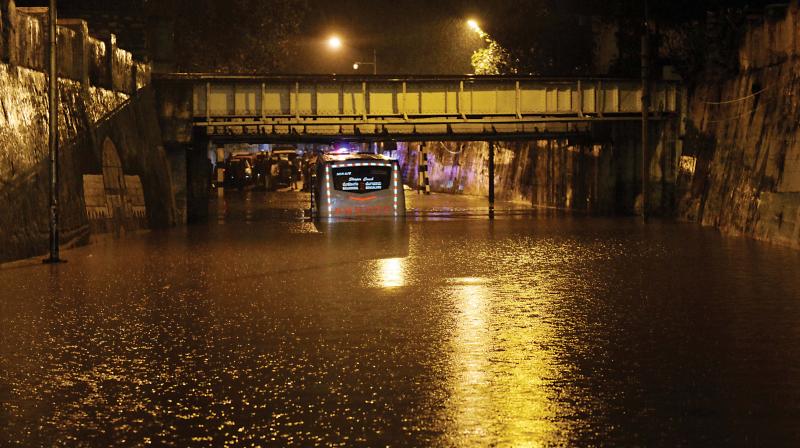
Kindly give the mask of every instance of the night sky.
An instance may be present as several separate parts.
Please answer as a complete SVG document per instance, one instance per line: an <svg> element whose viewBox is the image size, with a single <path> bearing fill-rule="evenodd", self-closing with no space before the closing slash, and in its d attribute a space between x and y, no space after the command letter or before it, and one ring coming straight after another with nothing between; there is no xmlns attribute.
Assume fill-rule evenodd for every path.
<svg viewBox="0 0 800 448"><path fill-rule="evenodd" d="M627 21L624 27L635 28L643 12L643 0L269 0L59 0L62 16L82 10L101 9L129 14L167 14L176 24L176 34L185 37L177 46L177 58L203 50L210 55L209 60L191 61L197 67L224 65L237 50L242 53L228 71L249 70L263 72L306 73L357 73L352 67L354 61L371 61L374 49L377 53L379 72L425 74L470 73L470 54L483 45L482 40L464 25L468 18L477 19L482 28L511 52L523 67L538 66L547 75L575 75L587 70L592 54L592 18ZM650 0L650 9L653 16L663 23L688 23L706 17L705 11L747 7L759 8L771 2L764 0ZM331 51L324 43L334 33L342 38L344 45L338 52ZM17 5L47 5L47 0L18 0ZM244 25L246 18L257 25L258 29L250 32ZM281 51L263 52L265 41ZM371 67L365 66L358 72L371 73ZM241 12L232 12L238 4Z"/></svg>

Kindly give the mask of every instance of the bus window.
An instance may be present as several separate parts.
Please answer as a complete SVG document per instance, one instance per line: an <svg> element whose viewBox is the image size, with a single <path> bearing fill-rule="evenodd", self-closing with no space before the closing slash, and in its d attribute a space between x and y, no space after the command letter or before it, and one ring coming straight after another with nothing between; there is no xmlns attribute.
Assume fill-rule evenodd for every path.
<svg viewBox="0 0 800 448"><path fill-rule="evenodd" d="M335 190L351 193L362 194L388 189L391 181L391 167L385 166L361 166L359 167L336 167L331 170L333 186Z"/></svg>

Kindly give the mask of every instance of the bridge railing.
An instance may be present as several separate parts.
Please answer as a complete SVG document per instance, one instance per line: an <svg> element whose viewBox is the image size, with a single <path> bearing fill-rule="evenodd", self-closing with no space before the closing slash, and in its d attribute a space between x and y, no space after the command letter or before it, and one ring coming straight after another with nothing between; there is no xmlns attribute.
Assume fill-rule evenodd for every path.
<svg viewBox="0 0 800 448"><path fill-rule="evenodd" d="M156 84L177 103L164 108L167 122L189 120L188 127L203 128L209 136L236 138L254 136L262 138L296 137L321 138L411 138L418 136L466 137L496 134L523 136L585 131L592 121L613 120L638 120L641 113L641 85L639 81L626 79L545 79L530 77L481 76L322 76L306 75L284 76L226 76L195 74L172 74L155 77ZM667 119L678 115L682 102L682 86L672 82L652 82L651 101L654 119Z"/></svg>
<svg viewBox="0 0 800 448"><path fill-rule="evenodd" d="M433 117L454 119L504 117L515 119L534 116L597 116L641 113L641 83L631 80L595 79L579 80L544 80L533 78L469 77L441 78L383 78L313 77L244 79L237 77L213 77L193 80L193 113L195 117L224 118L286 119L317 118L367 119L371 118L412 120ZM650 95L654 112L675 113L678 107L679 84L662 82L654 85Z"/></svg>

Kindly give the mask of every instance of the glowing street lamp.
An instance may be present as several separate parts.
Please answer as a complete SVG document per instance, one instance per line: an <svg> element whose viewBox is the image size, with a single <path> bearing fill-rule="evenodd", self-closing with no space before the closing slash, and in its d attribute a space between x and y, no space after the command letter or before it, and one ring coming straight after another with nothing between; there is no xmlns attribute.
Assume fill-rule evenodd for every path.
<svg viewBox="0 0 800 448"><path fill-rule="evenodd" d="M376 75L377 73L377 58L376 51L377 50L373 49L373 61L371 62L358 62L358 61L353 64L353 68L354 70L358 70L361 65L372 65L373 67L373 74Z"/></svg>
<svg viewBox="0 0 800 448"><path fill-rule="evenodd" d="M339 50L342 46L342 40L338 36L334 35L330 37L329 38L327 42L329 47L333 50Z"/></svg>
<svg viewBox="0 0 800 448"><path fill-rule="evenodd" d="M487 38L488 34L480 28L480 26L477 21L473 19L470 19L466 21L466 23L467 27L471 30L478 34L481 38Z"/></svg>

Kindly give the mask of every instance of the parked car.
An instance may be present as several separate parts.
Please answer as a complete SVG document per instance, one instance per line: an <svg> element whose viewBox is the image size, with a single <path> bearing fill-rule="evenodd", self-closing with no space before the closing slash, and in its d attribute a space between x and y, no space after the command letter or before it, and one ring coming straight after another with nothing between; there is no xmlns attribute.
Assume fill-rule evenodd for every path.
<svg viewBox="0 0 800 448"><path fill-rule="evenodd" d="M283 187L289 186L292 179L294 161L298 158L298 154L294 148L280 148L272 151L270 159L271 165L271 183L272 188Z"/></svg>
<svg viewBox="0 0 800 448"><path fill-rule="evenodd" d="M253 174L253 165L250 157L243 157L233 156L227 161L226 166L224 183L225 187L236 188L241 190L254 183Z"/></svg>

